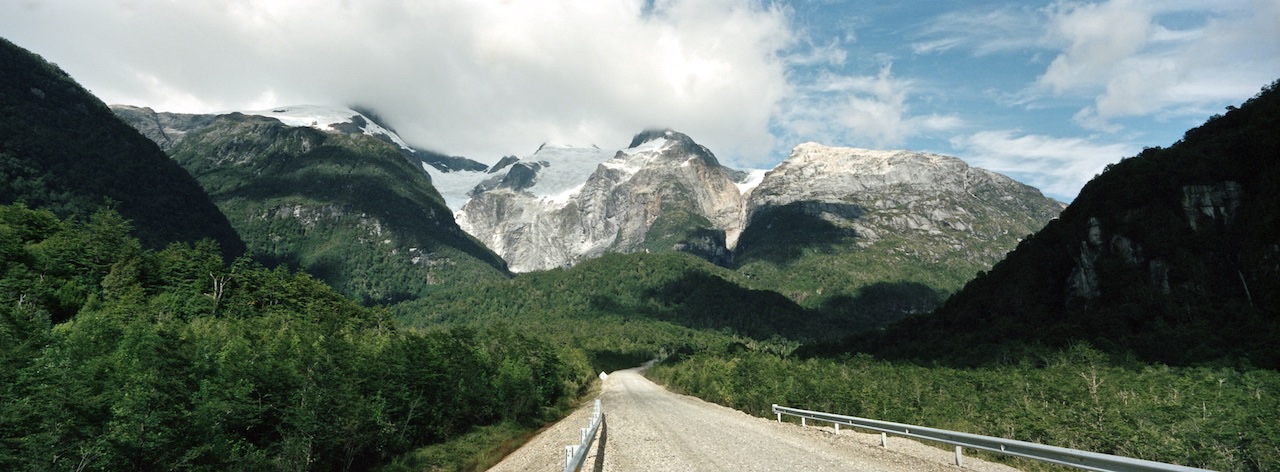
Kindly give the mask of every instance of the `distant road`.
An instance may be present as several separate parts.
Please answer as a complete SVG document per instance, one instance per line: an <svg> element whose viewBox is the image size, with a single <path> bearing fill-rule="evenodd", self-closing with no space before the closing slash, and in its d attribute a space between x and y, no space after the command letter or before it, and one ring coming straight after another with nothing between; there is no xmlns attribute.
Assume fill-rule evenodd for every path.
<svg viewBox="0 0 1280 472"><path fill-rule="evenodd" d="M888 449L879 447L879 434L859 433L844 429L838 437L828 428L802 428L797 425L760 418L691 397L671 393L642 376L639 368L614 372L605 380L601 397L606 419L585 463L584 471L787 471L791 470L924 471L957 471L952 452L901 438L890 438ZM578 430L586 425L591 409L588 405L545 431L490 470L499 471L559 471L563 469L564 446L577 443ZM1010 471L1015 469L965 456L965 470Z"/></svg>

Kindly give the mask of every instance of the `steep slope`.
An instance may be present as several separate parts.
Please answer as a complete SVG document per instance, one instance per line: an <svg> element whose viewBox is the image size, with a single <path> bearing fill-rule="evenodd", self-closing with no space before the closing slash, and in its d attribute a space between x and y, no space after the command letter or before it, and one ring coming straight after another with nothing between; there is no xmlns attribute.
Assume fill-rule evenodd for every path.
<svg viewBox="0 0 1280 472"><path fill-rule="evenodd" d="M957 158L909 151L885 151L832 147L809 143L797 146L789 157L766 175L747 197L747 223L735 251L738 271L755 287L767 287L781 292L808 307L839 313L851 322L872 328L912 313L930 310L979 271L987 269L1026 236L1057 215L1063 206L1035 189L996 173L971 167Z"/></svg>
<svg viewBox="0 0 1280 472"><path fill-rule="evenodd" d="M117 107L119 113L144 130L158 128L173 141L167 149L171 156L196 177L246 240L250 250L270 262L299 267L333 285L338 290L365 303L393 302L419 296L432 288L505 277L505 263L459 228L418 163L407 158L407 147L394 134L348 109L321 107L287 107L261 112L266 117L236 113L207 117L154 113L149 110Z"/></svg>
<svg viewBox="0 0 1280 472"><path fill-rule="evenodd" d="M887 356L951 361L964 364L992 362L1083 341L1110 353L1170 364L1190 364L1226 358L1280 370L1280 257L1280 81L1239 107L1209 120L1169 148L1149 148L1137 156L1112 165L1083 188L1078 198L1055 220L986 273L968 284L935 313L906 320L881 335L852 340L842 348L864 350Z"/></svg>
<svg viewBox="0 0 1280 472"><path fill-rule="evenodd" d="M514 271L530 271L566 266L607 253L685 251L721 264L729 263L728 246L740 230L742 199L734 180L743 176L720 165L710 151L685 135L666 129L639 133L628 148L614 153L593 148L587 149L546 146L530 157L498 167L496 175L478 186L458 216L462 226L505 258Z"/></svg>
<svg viewBox="0 0 1280 472"><path fill-rule="evenodd" d="M86 218L103 205L112 207L134 224L134 233L146 248L159 248L178 240L192 242L206 238L219 242L225 257L244 253L245 247L235 231L192 177L171 160L153 143L115 117L107 107L57 67L6 40L0 39L0 203L24 202L29 207L46 207L62 217Z"/></svg>

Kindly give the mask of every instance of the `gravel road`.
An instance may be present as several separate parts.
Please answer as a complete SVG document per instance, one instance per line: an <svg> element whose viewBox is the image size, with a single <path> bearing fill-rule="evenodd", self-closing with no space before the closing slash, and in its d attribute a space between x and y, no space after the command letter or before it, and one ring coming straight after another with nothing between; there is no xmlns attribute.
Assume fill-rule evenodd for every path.
<svg viewBox="0 0 1280 472"><path fill-rule="evenodd" d="M880 447L880 434L866 434L844 429L837 435L828 427L807 427L750 416L744 413L687 396L671 393L645 378L639 368L614 372L604 382L601 395L604 413L604 422L583 467L584 471L747 471L810 470L907 471L956 471L953 452L901 438L889 438L889 448ZM578 431L587 424L591 409L589 404L536 437L490 470L495 471L563 471L565 445L577 444ZM964 457L964 469L983 471L1013 471L1009 467Z"/></svg>

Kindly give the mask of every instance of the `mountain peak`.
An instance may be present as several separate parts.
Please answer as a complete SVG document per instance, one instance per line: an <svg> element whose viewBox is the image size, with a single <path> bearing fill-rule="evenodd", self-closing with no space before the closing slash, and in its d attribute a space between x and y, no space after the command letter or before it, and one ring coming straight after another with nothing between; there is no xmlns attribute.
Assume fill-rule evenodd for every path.
<svg viewBox="0 0 1280 472"><path fill-rule="evenodd" d="M635 148L648 142L663 138L669 138L676 134L672 129L668 128L659 129L657 128L651 128L643 131L634 136L627 148Z"/></svg>

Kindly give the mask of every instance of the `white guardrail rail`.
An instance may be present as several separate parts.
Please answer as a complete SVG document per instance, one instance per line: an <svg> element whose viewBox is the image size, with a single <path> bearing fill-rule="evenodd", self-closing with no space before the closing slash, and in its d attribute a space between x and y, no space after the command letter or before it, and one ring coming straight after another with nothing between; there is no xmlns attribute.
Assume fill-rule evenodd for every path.
<svg viewBox="0 0 1280 472"><path fill-rule="evenodd" d="M881 447L887 447L887 434L939 442L955 445L956 466L962 466L962 447L1004 454L1093 471L1146 472L1154 471L1169 472L1206 471L1203 469L1045 445L1027 442L883 421L784 407L775 404L771 406L780 423L783 415L800 417L802 426L807 426L807 419L833 423L837 435L843 425L881 432Z"/></svg>
<svg viewBox="0 0 1280 472"><path fill-rule="evenodd" d="M594 409L588 423L588 427L580 429L580 442L576 445L569 445L565 446L565 472L577 472L582 466L586 458L589 449L603 420L603 414L601 400L597 398L594 402Z"/></svg>

